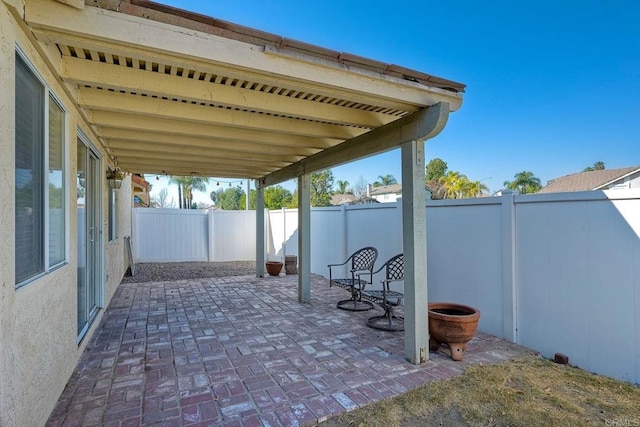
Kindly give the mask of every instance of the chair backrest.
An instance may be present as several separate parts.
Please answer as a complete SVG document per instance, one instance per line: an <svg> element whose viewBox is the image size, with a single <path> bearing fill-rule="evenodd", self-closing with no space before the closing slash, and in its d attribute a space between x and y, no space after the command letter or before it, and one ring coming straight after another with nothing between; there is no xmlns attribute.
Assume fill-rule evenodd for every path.
<svg viewBox="0 0 640 427"><path fill-rule="evenodd" d="M366 270L373 271L374 265L378 255L377 249L373 247L365 247L357 251L351 256L352 260L352 270Z"/></svg>
<svg viewBox="0 0 640 427"><path fill-rule="evenodd" d="M400 280L404 279L404 258L402 253L393 257L386 262L386 280Z"/></svg>

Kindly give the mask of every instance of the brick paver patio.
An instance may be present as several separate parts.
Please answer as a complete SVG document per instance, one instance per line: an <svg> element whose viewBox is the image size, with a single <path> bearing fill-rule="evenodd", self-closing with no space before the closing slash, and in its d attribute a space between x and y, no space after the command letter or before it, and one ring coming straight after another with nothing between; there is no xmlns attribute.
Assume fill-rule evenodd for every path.
<svg viewBox="0 0 640 427"><path fill-rule="evenodd" d="M313 276L311 304L297 303L297 276L257 278L244 276L210 279L120 285L99 327L50 417L48 425L78 426L82 425L127 426L150 425L175 426L280 426L313 425L328 418L382 399L393 397L433 380L450 378L461 373L466 364L497 363L530 350L480 332L469 344L463 362L453 362L445 349L430 354L430 361L418 367L405 361L403 354L403 334L369 329L364 322L371 312L355 313L335 309L335 302L347 296L341 288L329 288L327 280Z"/></svg>

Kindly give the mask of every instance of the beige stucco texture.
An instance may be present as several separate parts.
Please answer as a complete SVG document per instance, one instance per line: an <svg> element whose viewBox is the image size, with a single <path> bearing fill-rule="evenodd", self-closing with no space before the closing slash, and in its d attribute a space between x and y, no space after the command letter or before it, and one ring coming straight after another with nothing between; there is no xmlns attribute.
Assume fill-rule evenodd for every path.
<svg viewBox="0 0 640 427"><path fill-rule="evenodd" d="M102 158L102 207L101 212L103 261L100 305L104 307L111 298L125 271L124 235L131 233L131 185L129 176L118 191L119 215L118 238L110 243L107 238L108 206L106 179L108 157L64 90L50 72L46 63L18 23L20 11L11 7L19 1L0 2L0 180L3 184L0 188L0 250L0 426L39 426L45 423L102 314L98 314L84 340L78 343L77 332L77 255L76 158L78 129L82 129ZM15 288L14 222L15 118L15 59L16 45L25 53L31 63L66 110L67 123L65 139L68 225L65 231L68 247L66 264L19 288Z"/></svg>

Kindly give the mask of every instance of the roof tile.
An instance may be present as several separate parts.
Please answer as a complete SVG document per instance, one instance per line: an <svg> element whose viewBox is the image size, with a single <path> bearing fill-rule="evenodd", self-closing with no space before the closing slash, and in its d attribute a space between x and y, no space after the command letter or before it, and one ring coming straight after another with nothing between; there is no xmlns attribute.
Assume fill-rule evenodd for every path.
<svg viewBox="0 0 640 427"><path fill-rule="evenodd" d="M637 170L640 171L640 166L633 166L624 168L600 170L576 173L550 180L547 185L538 193L549 193L566 192L594 190L608 183Z"/></svg>

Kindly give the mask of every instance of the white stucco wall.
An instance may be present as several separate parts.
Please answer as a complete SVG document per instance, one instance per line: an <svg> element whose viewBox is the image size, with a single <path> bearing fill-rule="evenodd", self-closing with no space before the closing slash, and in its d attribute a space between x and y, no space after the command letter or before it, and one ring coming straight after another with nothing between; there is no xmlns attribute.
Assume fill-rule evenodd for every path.
<svg viewBox="0 0 640 427"><path fill-rule="evenodd" d="M18 24L20 8L11 10L6 2L0 2L0 183L0 241L5 242L0 248L0 426L39 426L45 423L99 320L102 312L98 316L82 342L78 346L76 329L77 319L77 217L75 184L77 129L81 128L89 136L91 132L36 50ZM66 234L69 244L67 264L20 288L15 290L14 219L14 184L15 134L14 130L15 72L15 48L17 42L68 112L66 141L67 163L66 177L69 187L67 209L69 220ZM112 296L124 272L123 235L131 233L131 191L130 179L124 182L120 195L120 207L119 238L111 243L107 241L106 156L95 140L91 142L102 151L104 256L103 267L103 302L105 306ZM17 0L8 3L20 5Z"/></svg>

